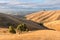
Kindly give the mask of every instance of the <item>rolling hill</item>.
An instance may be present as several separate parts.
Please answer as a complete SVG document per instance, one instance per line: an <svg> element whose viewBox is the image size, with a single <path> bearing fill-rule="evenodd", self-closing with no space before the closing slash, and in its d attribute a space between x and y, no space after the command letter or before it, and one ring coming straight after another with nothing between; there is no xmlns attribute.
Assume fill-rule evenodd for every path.
<svg viewBox="0 0 60 40"><path fill-rule="evenodd" d="M26 20L21 17L22 18L18 17L14 16L15 15L10 15L2 13L0 13L0 27L5 27L5 28L11 25L13 25L15 27L20 24L23 23L25 23L30 30L43 29L43 27L42 27L36 23L28 20Z"/></svg>
<svg viewBox="0 0 60 40"><path fill-rule="evenodd" d="M43 11L30 14L25 16L27 20L31 20L38 23L42 22L46 23L45 22L55 21L56 20L60 20L60 10L52 10L48 11Z"/></svg>
<svg viewBox="0 0 60 40"><path fill-rule="evenodd" d="M27 20L29 20L33 21L37 23L44 23L44 26L47 28L60 31L60 10L52 10L50 11L43 11L30 14L25 16Z"/></svg>
<svg viewBox="0 0 60 40"><path fill-rule="evenodd" d="M6 14L0 13L0 28L2 26L6 26L6 27L10 25L14 25L17 26L14 24L18 24L20 22L12 17L9 17L11 16Z"/></svg>
<svg viewBox="0 0 60 40"><path fill-rule="evenodd" d="M5 27L4 29L3 28L0 28L0 34L2 34L2 35L0 35L0 40L60 40L60 10L56 10L56 11L41 11L41 12L34 13L26 16L25 15L26 19L23 18L19 16L15 16L15 15L8 15L8 14L0 13L0 27L2 27L2 26ZM25 33L25 32L21 34L14 34L15 35L11 34L7 30L9 29L5 29L6 27L8 27L8 25L13 25L14 27L17 26L18 24L20 24L20 23L25 23L29 29L29 30L35 30L35 31L30 31ZM44 24L43 24L44 26L39 25L38 23L43 22ZM48 30L48 29L53 29L53 30ZM48 28L47 30L43 30L45 29ZM40 29L38 30L38 29ZM27 20L26 19L27 19ZM44 27L45 26L45 27ZM41 29L42 29L42 30ZM5 31L6 31L6 32ZM6 38L7 37L7 38Z"/></svg>
<svg viewBox="0 0 60 40"><path fill-rule="evenodd" d="M49 23L44 23L44 25L48 28L54 29L55 30L60 31L60 20L55 20L57 21L47 22Z"/></svg>
<svg viewBox="0 0 60 40"><path fill-rule="evenodd" d="M41 11L41 12L36 12L36 13L33 13L25 16L27 18L25 19L22 16L8 15L8 14L0 13L0 27L8 27L9 25L13 25L15 28L18 25L22 23L25 23L30 30L41 30L41 29L43 30L43 29L53 29L53 30L60 30L59 28L60 28L59 23L60 22L59 20L60 20L60 10L55 10L55 11L52 11L52 10L51 11ZM44 26L42 26L37 23L44 22ZM52 26L52 25L54 25ZM44 27L45 26L45 27Z"/></svg>

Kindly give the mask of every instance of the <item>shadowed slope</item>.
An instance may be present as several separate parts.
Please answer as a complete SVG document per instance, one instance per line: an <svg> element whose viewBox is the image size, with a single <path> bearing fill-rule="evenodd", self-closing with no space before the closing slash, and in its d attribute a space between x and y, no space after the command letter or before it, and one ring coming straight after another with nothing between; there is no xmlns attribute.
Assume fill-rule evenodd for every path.
<svg viewBox="0 0 60 40"><path fill-rule="evenodd" d="M0 27L3 26L9 27L7 26L11 25L15 25L15 26L19 24L19 21L18 20L13 18L14 17L9 17L11 16L6 14L0 13Z"/></svg>
<svg viewBox="0 0 60 40"><path fill-rule="evenodd" d="M30 30L32 30L43 29L43 27L42 27L36 23L31 21L26 20L21 18L21 19L12 15L11 15L0 13L0 27L8 27L9 25L13 25L15 27L20 24L23 23L25 23Z"/></svg>

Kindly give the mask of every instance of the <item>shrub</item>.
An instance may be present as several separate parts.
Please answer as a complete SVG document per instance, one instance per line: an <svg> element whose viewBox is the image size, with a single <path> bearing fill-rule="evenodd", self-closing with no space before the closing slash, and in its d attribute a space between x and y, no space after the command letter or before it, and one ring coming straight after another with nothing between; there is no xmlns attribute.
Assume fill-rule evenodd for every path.
<svg viewBox="0 0 60 40"><path fill-rule="evenodd" d="M9 31L10 33L14 33L15 34L16 33L15 29L11 26L9 26Z"/></svg>
<svg viewBox="0 0 60 40"><path fill-rule="evenodd" d="M23 32L24 31L28 31L28 29L26 25L27 24L21 24L17 26L17 31Z"/></svg>
<svg viewBox="0 0 60 40"><path fill-rule="evenodd" d="M23 28L22 26L22 31L26 31L27 27L26 24L22 24Z"/></svg>
<svg viewBox="0 0 60 40"><path fill-rule="evenodd" d="M17 31L21 32L22 30L22 25L21 24L17 26Z"/></svg>

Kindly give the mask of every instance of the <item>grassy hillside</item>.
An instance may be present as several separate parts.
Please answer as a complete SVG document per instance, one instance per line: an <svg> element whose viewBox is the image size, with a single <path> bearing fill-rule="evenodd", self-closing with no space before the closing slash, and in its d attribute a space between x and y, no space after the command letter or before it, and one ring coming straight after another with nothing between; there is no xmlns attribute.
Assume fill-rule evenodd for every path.
<svg viewBox="0 0 60 40"><path fill-rule="evenodd" d="M20 35L21 37L20 36L21 40L60 40L60 32L56 31L48 30L41 30L33 32Z"/></svg>
<svg viewBox="0 0 60 40"><path fill-rule="evenodd" d="M34 31L22 34L13 34L15 35L11 34L1 34L0 36L0 40L60 40L60 32L59 31L47 30L37 30L39 31Z"/></svg>
<svg viewBox="0 0 60 40"><path fill-rule="evenodd" d="M0 28L0 33L1 35L0 35L0 40L60 40L60 10L56 10L56 11L41 11L41 12L34 13L26 16L25 15L26 19L25 18L23 18L22 17L20 18L20 16L17 17L17 16L14 15L3 14L3 13L0 13L0 27L5 27L5 28ZM6 28L6 27L8 27L9 25L13 25L13 27L16 27L18 24L25 23L29 29L29 31L28 32L25 32L18 34L17 33L13 35L13 34L9 33L9 31L8 28ZM48 29L53 29L53 30L48 30ZM35 31L30 31L30 30L35 30ZM40 22L43 22L43 23L40 23ZM28 19L26 20L26 19ZM46 29L47 29L47 30Z"/></svg>
<svg viewBox="0 0 60 40"><path fill-rule="evenodd" d="M27 20L32 20L32 21L40 23L41 22L48 22L58 20L60 20L60 10L52 11L53 10L49 11L43 11L30 14L25 16Z"/></svg>
<svg viewBox="0 0 60 40"><path fill-rule="evenodd" d="M23 23L25 23L30 30L43 29L41 26L34 22L26 20L21 17L22 18L18 17L14 16L15 15L10 15L2 13L0 13L0 27L5 27L5 28L9 26L9 25L13 25L15 27L20 24Z"/></svg>
<svg viewBox="0 0 60 40"><path fill-rule="evenodd" d="M19 22L18 20L14 18L9 15L1 13L0 14L0 27L3 26L9 27L7 26L11 25L15 25L15 26L20 23Z"/></svg>
<svg viewBox="0 0 60 40"><path fill-rule="evenodd" d="M60 31L60 20L55 20L57 21L47 22L49 23L44 23L44 25L48 28L49 28Z"/></svg>

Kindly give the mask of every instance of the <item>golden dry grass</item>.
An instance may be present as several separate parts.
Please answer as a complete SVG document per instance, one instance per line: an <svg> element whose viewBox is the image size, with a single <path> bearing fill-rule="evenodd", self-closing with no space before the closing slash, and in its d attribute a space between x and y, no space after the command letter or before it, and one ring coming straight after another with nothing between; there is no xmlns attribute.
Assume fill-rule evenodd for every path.
<svg viewBox="0 0 60 40"><path fill-rule="evenodd" d="M0 40L60 40L60 32L59 31L47 30L41 30L37 31L34 31L22 34L1 34L0 36Z"/></svg>
<svg viewBox="0 0 60 40"><path fill-rule="evenodd" d="M26 34L22 34L21 38L23 39L21 40L60 40L60 32L56 31L48 30L39 30L41 31L37 31L30 33Z"/></svg>
<svg viewBox="0 0 60 40"><path fill-rule="evenodd" d="M51 11L53 10L49 11L45 11L33 13L29 15L27 15L25 16L27 20L31 20L35 22L39 22L37 23L42 22L48 22L58 20L60 20L60 10Z"/></svg>
<svg viewBox="0 0 60 40"><path fill-rule="evenodd" d="M48 28L49 28L60 31L60 20L55 20L57 21L47 22L49 23L44 23L44 25Z"/></svg>

